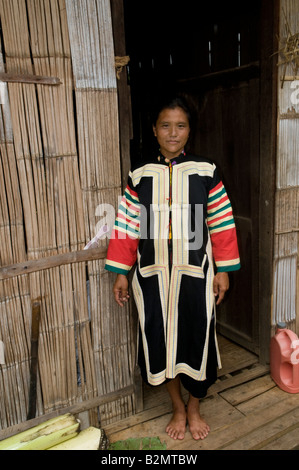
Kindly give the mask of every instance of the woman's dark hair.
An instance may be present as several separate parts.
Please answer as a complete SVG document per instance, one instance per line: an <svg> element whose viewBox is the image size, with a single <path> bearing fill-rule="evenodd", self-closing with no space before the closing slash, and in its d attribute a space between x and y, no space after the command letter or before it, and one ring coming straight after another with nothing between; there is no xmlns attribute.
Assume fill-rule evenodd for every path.
<svg viewBox="0 0 299 470"><path fill-rule="evenodd" d="M154 125L155 126L159 116L162 111L166 109L174 109L178 107L182 109L186 113L189 123L190 129L192 126L192 115L188 105L184 97L175 95L177 96L166 97L157 104L153 110L151 118L153 126Z"/></svg>

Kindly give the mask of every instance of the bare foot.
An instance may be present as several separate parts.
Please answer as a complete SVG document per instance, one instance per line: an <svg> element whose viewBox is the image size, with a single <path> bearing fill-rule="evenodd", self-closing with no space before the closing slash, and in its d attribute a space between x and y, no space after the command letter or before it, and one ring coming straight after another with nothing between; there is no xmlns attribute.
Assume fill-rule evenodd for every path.
<svg viewBox="0 0 299 470"><path fill-rule="evenodd" d="M185 406L174 409L173 415L171 420L167 426L166 428L166 432L169 436L175 440L177 439L181 440L184 439L185 435L186 425L186 415Z"/></svg>
<svg viewBox="0 0 299 470"><path fill-rule="evenodd" d="M210 427L208 425L201 417L199 411L199 400L190 397L187 408L187 414L189 427L192 437L196 440L205 439L210 431Z"/></svg>

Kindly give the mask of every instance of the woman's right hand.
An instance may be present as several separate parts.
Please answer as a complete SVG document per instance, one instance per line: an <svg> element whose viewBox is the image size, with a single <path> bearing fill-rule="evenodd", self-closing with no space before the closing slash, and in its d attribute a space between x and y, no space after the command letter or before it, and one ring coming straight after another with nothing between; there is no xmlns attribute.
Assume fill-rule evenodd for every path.
<svg viewBox="0 0 299 470"><path fill-rule="evenodd" d="M126 276L122 274L118 274L115 281L113 289L115 300L119 306L123 307L125 302L126 303L129 299L128 286L128 280Z"/></svg>

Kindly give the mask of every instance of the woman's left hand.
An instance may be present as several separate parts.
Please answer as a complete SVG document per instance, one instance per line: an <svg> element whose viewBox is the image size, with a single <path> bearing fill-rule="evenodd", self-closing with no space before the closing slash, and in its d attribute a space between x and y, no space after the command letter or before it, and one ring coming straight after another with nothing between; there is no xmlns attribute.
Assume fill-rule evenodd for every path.
<svg viewBox="0 0 299 470"><path fill-rule="evenodd" d="M223 299L227 290L229 289L229 277L227 272L218 272L215 276L213 282L213 290L215 297L219 296L218 297L216 304L217 305L219 305Z"/></svg>

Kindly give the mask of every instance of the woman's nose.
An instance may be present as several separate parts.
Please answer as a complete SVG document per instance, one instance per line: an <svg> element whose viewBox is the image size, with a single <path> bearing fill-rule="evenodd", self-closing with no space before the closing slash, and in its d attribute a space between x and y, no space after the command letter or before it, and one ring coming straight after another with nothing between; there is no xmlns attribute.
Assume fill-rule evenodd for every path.
<svg viewBox="0 0 299 470"><path fill-rule="evenodd" d="M170 129L170 136L176 136L177 133L176 126L171 126Z"/></svg>

